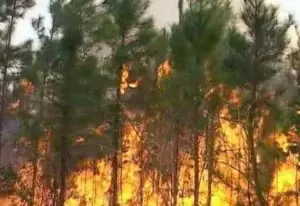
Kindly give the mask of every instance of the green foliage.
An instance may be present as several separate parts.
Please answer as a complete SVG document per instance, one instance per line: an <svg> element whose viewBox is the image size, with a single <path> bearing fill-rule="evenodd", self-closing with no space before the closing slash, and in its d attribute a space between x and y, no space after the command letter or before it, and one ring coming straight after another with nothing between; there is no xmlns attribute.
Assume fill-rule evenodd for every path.
<svg viewBox="0 0 300 206"><path fill-rule="evenodd" d="M156 53L160 46L166 48L163 36L159 37L153 25L153 19L145 16L149 1L141 0L121 0L119 1L107 1L104 5L105 9L99 24L98 28L95 32L96 38L111 48L112 52L111 58L107 62L109 67L108 71L112 72L112 75L115 75L121 64L126 64L128 63L132 65L131 72L136 74L138 76L148 70L149 70L149 58L151 59L158 54ZM160 45L157 43L164 43Z"/></svg>
<svg viewBox="0 0 300 206"><path fill-rule="evenodd" d="M64 18L61 25L63 36L56 47L55 42L52 48L56 48L57 62L52 66L50 71L51 77L49 83L52 91L49 95L56 95L52 99L51 106L60 110L60 115L54 116L51 121L58 130L61 125L55 123L62 121L63 114L63 110L67 108L70 112L68 121L72 128L69 136L75 136L81 134L88 126L100 124L103 120L100 118L105 108L102 106L106 90L109 83L107 76L103 75L99 67L97 57L91 53L93 46L87 47L82 45L89 41L90 35L91 24L96 15L95 6L92 1L79 1L73 1L63 7L60 13Z"/></svg>
<svg viewBox="0 0 300 206"><path fill-rule="evenodd" d="M186 118L191 118L193 122L194 119L201 118L202 114L197 114L209 104L215 102L218 106L220 103L218 98L213 98L206 101L203 101L208 90L217 84L219 72L222 66L222 60L224 57L221 51L223 46L222 42L224 38L230 18L231 12L229 5L223 2L217 5L215 0L211 2L203 2L202 6L187 10L183 15L181 23L172 25L172 33L170 40L171 59L173 71L170 77L165 80L162 92L162 99L165 99L165 110L169 110L179 116L185 115Z"/></svg>
<svg viewBox="0 0 300 206"><path fill-rule="evenodd" d="M103 3L104 12L101 15L100 21L94 34L96 40L107 46L111 51L107 59L102 64L104 69L110 76L113 82L112 87L115 88L119 88L120 84L120 69L121 65L130 65L128 83L143 79L138 88L133 91L128 89L124 98L122 98L122 103L129 107L145 109L154 96L153 97L154 86L157 79L157 67L167 58L168 42L168 37L164 31L158 31L154 26L154 22L152 17L147 17L146 13L149 5L149 1L132 0L121 0L117 1L108 1Z"/></svg>
<svg viewBox="0 0 300 206"><path fill-rule="evenodd" d="M31 41L25 42L24 45L20 45L16 46L8 45L6 44L11 41L10 40L14 31L15 23L16 25L17 20L23 18L26 11L35 5L34 0L9 0L5 1L1 1L0 4L1 9L0 12L0 22L1 22L3 26L1 27L0 34L0 50L1 52L6 54L1 57L0 60L1 66L4 62L6 57L8 48L10 50L9 52L10 60L15 59L22 58L26 59L23 55L31 49Z"/></svg>
<svg viewBox="0 0 300 206"><path fill-rule="evenodd" d="M245 36L238 32L236 28L232 27L234 28L230 28L225 39L226 44L223 52L225 53L224 61L224 65L220 70L220 80L224 82L225 84L233 87L241 85L245 85L248 81L249 74L251 74L250 59L250 43Z"/></svg>
<svg viewBox="0 0 300 206"><path fill-rule="evenodd" d="M220 5L211 5L207 4L206 6L196 9L192 9L185 13L183 17L182 29L186 39L190 43L193 50L198 56L198 58L207 58L216 48L223 37L223 33L225 32L230 16L230 7L226 4L220 2L219 1ZM213 4L214 2L210 3Z"/></svg>
<svg viewBox="0 0 300 206"><path fill-rule="evenodd" d="M0 14L0 22L4 22L9 21L9 17L14 14L15 18L23 18L25 13L27 10L35 5L35 1L33 0L9 0L3 1L4 0L0 1L0 5L1 9Z"/></svg>
<svg viewBox="0 0 300 206"><path fill-rule="evenodd" d="M248 35L252 41L251 50L252 55L255 55L255 61L260 63L255 65L256 69L251 75L252 81L256 81L260 82L265 80L270 77L270 72L273 68L272 63L276 63L282 61L282 56L290 41L286 35L288 30L294 22L291 15L283 23L279 22L278 15L278 8L272 5L267 5L263 0L255 1L244 1L244 9L241 16L243 21L248 28Z"/></svg>
<svg viewBox="0 0 300 206"><path fill-rule="evenodd" d="M146 22L142 20L145 13L148 8L149 4L149 0L118 0L116 1L106 1L102 4L107 8L107 12L112 16L113 16L115 22L118 27L120 34L126 35L126 33L125 32L135 27L136 27L137 23L146 23Z"/></svg>
<svg viewBox="0 0 300 206"><path fill-rule="evenodd" d="M31 64L32 58L32 41L30 40L26 41L19 45L12 45L12 38L14 34L15 29L15 25L18 20L23 18L26 11L31 8L34 4L34 0L9 0L5 1L0 1L0 21L1 25L0 34L0 51L2 54L0 57L0 68L2 75L3 80L1 84L2 90L2 96L4 100L0 104L6 109L6 105L16 100L17 97L13 93L12 95L6 91L8 85L12 83L15 87L18 86L19 74L20 70L21 70L28 65ZM5 118L2 113L0 119ZM4 113L7 115L7 112Z"/></svg>

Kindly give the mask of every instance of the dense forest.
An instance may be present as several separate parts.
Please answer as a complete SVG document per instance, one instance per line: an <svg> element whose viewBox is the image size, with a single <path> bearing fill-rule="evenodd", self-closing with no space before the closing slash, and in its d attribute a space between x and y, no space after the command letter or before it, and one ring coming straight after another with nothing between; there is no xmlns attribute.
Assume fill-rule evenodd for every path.
<svg viewBox="0 0 300 206"><path fill-rule="evenodd" d="M1 73L0 96L0 205L7 206L172 206L268 206L300 206L300 178L300 74L300 47L291 47L290 31L298 33L297 23L291 15L283 19L278 16L279 8L262 0L243 0L238 12L230 0L177 0L179 17L171 27L158 29L148 11L151 0L51 0L49 6L52 22L50 29L46 28L43 15L31 21L40 45L35 50L32 39L15 46L12 42L12 37L15 33L16 24L35 4L34 0L0 0L0 67Z"/></svg>

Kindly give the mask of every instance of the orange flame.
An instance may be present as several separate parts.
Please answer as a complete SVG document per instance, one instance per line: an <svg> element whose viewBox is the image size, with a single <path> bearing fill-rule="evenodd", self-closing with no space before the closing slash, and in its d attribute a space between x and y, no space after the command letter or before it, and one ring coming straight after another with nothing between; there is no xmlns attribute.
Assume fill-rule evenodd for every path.
<svg viewBox="0 0 300 206"><path fill-rule="evenodd" d="M230 116L229 109L225 108L221 110L220 119L220 127L216 137L215 150L221 151L215 157L215 170L212 188L212 206L234 205L239 202L242 205L247 205L247 192L253 197L254 195L251 183L249 183L247 174L249 167L247 149L245 142L245 132L241 123L237 122L232 122L228 117ZM144 168L141 162L146 159L151 157L146 150L141 156L141 149L144 143L141 139L141 132L140 128L130 125L126 125L124 129L124 134L122 142L122 149L119 153L120 164L119 171L119 204L123 206L140 205L141 199L141 193L143 198L143 205L147 206L172 205L172 184L170 175L164 176L161 171L156 168ZM111 177L111 163L106 159L101 159L96 161L90 160L86 160L78 166L79 170L72 172L69 177L69 182L74 183L68 193L67 206L93 205L102 206L109 205ZM180 151L179 157L178 180L178 184L177 205L193 205L194 197L194 169L195 165L192 155L186 151ZM289 157L287 160L282 162L276 169L271 185L271 193L274 198L289 191L295 191L298 179L296 168L297 160L295 157ZM201 206L206 203L208 176L205 166L205 156L203 156L203 151L199 151L201 176L200 177L201 182L199 194ZM132 83L128 83L129 73L129 67L124 67L122 78L121 91L123 95L128 87L134 87L138 86L138 82ZM284 151L287 151L288 141L289 137L280 133L275 135L276 141ZM21 171L21 182L27 182L27 187L30 188L29 184L32 170L29 164ZM168 75L171 71L169 62L165 61L159 68L159 78ZM231 96L231 103L235 104L239 104L239 96L238 91L234 91ZM43 185L39 185L37 199L42 199L44 191L47 191ZM105 130L103 126L95 129L95 131L98 135L102 135ZM204 149L205 143L205 136L199 140L199 147ZM84 138L78 137L76 142L84 144ZM0 199L5 206L10 204L7 199ZM275 201L275 198L267 200L271 203ZM170 153L165 153L163 157L171 155ZM143 184L141 184L141 177L143 177ZM166 169L167 174L171 173Z"/></svg>

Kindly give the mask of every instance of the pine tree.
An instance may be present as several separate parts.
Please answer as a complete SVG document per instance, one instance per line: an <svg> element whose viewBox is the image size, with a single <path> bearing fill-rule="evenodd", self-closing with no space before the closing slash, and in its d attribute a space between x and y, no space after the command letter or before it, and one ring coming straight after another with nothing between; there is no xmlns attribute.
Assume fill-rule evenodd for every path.
<svg viewBox="0 0 300 206"><path fill-rule="evenodd" d="M52 27L49 35L46 34L46 30L44 26L43 17L39 17L32 20L32 27L36 30L39 41L41 43L41 47L36 53L34 62L26 68L21 71L21 78L29 82L35 89L33 94L24 94L30 96L26 99L21 100L27 102L22 102L22 107L20 112L20 116L24 123L25 130L22 135L28 136L32 148L28 151L33 154L31 158L33 171L32 177L31 190L31 200L30 205L35 205L35 193L37 185L38 177L38 161L40 157L39 150L40 138L46 136L44 120L46 115L46 109L47 105L44 98L48 96L48 85L47 81L49 80L49 70L53 64L52 60L55 58L53 45L53 40L57 31L56 26L56 22L55 10L60 3L52 1L50 4L50 12L52 16Z"/></svg>
<svg viewBox="0 0 300 206"><path fill-rule="evenodd" d="M204 99L210 89L216 85L215 73L219 66L216 62L220 63L222 59L218 54L218 48L223 37L221 30L225 32L229 18L230 10L226 2L217 2L200 1L184 14L180 25L174 25L172 29L171 45L172 57L172 64L175 70L171 81L180 82L179 88L171 87L173 91L166 92L175 96L170 99L172 103L172 98L176 99L175 109L178 110L178 115L184 113L185 122L188 117L193 123L194 136L193 141L194 148L193 155L195 164L194 169L195 176L194 183L194 205L199 205L199 190L200 180L199 175L200 171L199 156L199 136L203 134L204 128L208 127L209 132L206 136L209 176L208 192L207 201L207 205L211 204L211 194L213 167L213 148L214 146L213 141L214 135L210 133L215 129L208 121L205 111L211 116L218 108L209 108L210 100L206 101ZM191 110L190 116L187 116L187 110ZM181 94L174 91L181 91ZM187 105L182 102L189 102ZM186 105L189 109L185 108Z"/></svg>
<svg viewBox="0 0 300 206"><path fill-rule="evenodd" d="M121 148L122 136L123 136L122 131L125 117L124 112L125 102L124 95L125 91L122 85L122 77L124 69L124 66L129 66L130 72L130 76L135 73L137 77L148 68L147 59L149 48L151 48L156 33L153 27L153 20L145 16L149 4L149 0L120 0L116 1L105 1L104 4L106 18L103 21L103 29L99 31L99 37L104 38L103 41L112 50L111 57L108 61L107 67L108 67L114 82L114 104L111 111L113 117L111 121L112 129L112 142L114 152L112 156L112 167L111 198L110 205L117 205L119 194L118 190L120 161L119 154ZM104 36L103 32L107 32Z"/></svg>
<svg viewBox="0 0 300 206"><path fill-rule="evenodd" d="M288 44L288 40L286 37L286 33L293 22L292 21L291 16L285 23L279 23L277 15L278 10L279 9L271 5L267 6L264 0L244 0L244 9L242 13L242 19L246 26L247 26L248 32L251 42L249 50L250 58L250 66L248 74L249 78L244 85L247 85L250 91L249 101L247 104L249 107L247 118L246 132L247 136L247 143L249 151L251 170L252 177L254 181L254 188L257 199L260 205L267 205L267 202L264 196L262 186L261 188L260 175L258 169L256 145L255 128L257 128L258 123L259 111L262 107L261 103L259 103L259 87L262 83L276 72L273 70L274 64L280 62L283 54Z"/></svg>
<svg viewBox="0 0 300 206"><path fill-rule="evenodd" d="M14 31L15 25L17 20L23 18L26 11L34 5L34 0L10 0L8 1L1 1L0 21L4 26L1 32L1 41L0 48L3 55L0 61L2 77L1 87L1 91L0 108L1 108L0 115L0 160L1 158L1 152L4 142L3 143L5 134L3 134L4 124L5 120L7 116L9 103L8 100L8 87L11 82L11 78L9 74L12 68L19 70L20 68L17 63L25 49L30 47L31 42L27 42L23 45L15 46L12 45L12 38Z"/></svg>
<svg viewBox="0 0 300 206"><path fill-rule="evenodd" d="M59 172L58 187L59 189L58 200L54 194L56 204L61 206L65 204L66 193L67 189L67 177L70 165L70 160L72 153L72 146L78 136L86 136L91 135L92 131L88 128L93 127L99 123L99 118L103 111L103 103L107 79L101 72L99 67L97 57L93 53L93 32L95 32L96 24L98 17L97 7L93 1L74 0L68 3L60 2L55 6L62 9L57 9L55 15L57 15L57 24L62 34L62 38L52 41L51 45L55 50L53 58L53 62L49 70L49 81L48 79L49 91L47 94L47 98L50 104L48 110L45 122L47 127L51 130L53 136L51 141L52 147L52 151L57 158L59 165Z"/></svg>
<svg viewBox="0 0 300 206"><path fill-rule="evenodd" d="M180 170L179 167L179 145L180 137L182 134L182 129L180 123L180 119L177 117L174 124L175 124L175 133L173 149L173 157L174 161L173 166L174 167L172 173L173 181L172 195L173 193L173 205L177 205L178 190L179 180L178 174ZM178 2L179 18L179 26L183 21L183 0L179 0ZM180 99L181 98L181 94L179 94Z"/></svg>

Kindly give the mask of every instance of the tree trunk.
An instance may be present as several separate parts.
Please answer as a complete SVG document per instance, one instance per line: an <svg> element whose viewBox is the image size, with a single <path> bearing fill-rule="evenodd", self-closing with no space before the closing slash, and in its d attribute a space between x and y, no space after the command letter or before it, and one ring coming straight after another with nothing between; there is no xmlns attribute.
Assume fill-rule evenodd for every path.
<svg viewBox="0 0 300 206"><path fill-rule="evenodd" d="M254 189L260 206L266 206L267 204L260 186L259 178L259 174L258 170L257 165L255 142L254 132L256 127L256 112L258 108L256 103L257 99L258 80L259 68L259 50L261 41L261 37L260 30L255 28L254 35L254 46L251 52L253 57L252 68L253 76L252 83L251 100L248 119L247 126L247 146L248 146L250 162L252 171L252 175L254 180ZM259 24L258 16L258 12L259 8L258 1L253 1L256 11L254 16L255 20L255 25Z"/></svg>
<svg viewBox="0 0 300 206"><path fill-rule="evenodd" d="M173 205L176 206L177 206L178 187L178 182L179 158L179 139L181 134L180 125L179 121L176 121L175 126L175 136L173 148L173 161L174 159L173 166L173 170L172 174L173 184L172 192L173 200Z"/></svg>
<svg viewBox="0 0 300 206"><path fill-rule="evenodd" d="M250 159L252 170L252 174L254 181L255 188L255 192L259 202L260 206L266 206L267 204L267 203L263 195L263 192L262 192L259 180L259 175L257 166L256 153L255 147L254 144L254 133L252 124L248 130L247 140L248 148L248 149L250 153Z"/></svg>
<svg viewBox="0 0 300 206"><path fill-rule="evenodd" d="M173 205L176 206L177 206L178 188L178 182L179 159L179 139L181 134L180 123L181 122L177 121L175 123L175 136L173 156L174 161L173 176ZM199 185L198 183L196 188L196 182L200 182L199 181L199 175L197 175L196 176L196 172L199 174L199 164L197 156L196 158L195 167L195 195L197 190L199 191ZM182 24L183 18L183 0L178 0L179 20L179 24ZM179 93L181 99L182 93L182 92ZM197 151L199 150L198 146L197 149L196 148L195 147L195 151L198 150ZM196 170L196 165L198 165L198 170ZM198 156L198 152L195 155ZM195 198L196 200L196 195Z"/></svg>
<svg viewBox="0 0 300 206"><path fill-rule="evenodd" d="M200 183L199 174L199 140L198 133L197 131L194 135L194 176L194 206L199 206L199 187Z"/></svg>
<svg viewBox="0 0 300 206"><path fill-rule="evenodd" d="M183 12L183 0L179 0L178 2L179 16L179 23L181 23L183 19L182 18L183 14L182 16Z"/></svg>
<svg viewBox="0 0 300 206"><path fill-rule="evenodd" d="M63 80L63 84L61 90L63 95L61 101L59 104L60 109L62 114L60 122L61 129L60 130L60 140L59 138L60 148L59 155L60 161L60 177L59 182L60 190L59 197L59 202L58 206L64 206L65 202L66 184L66 179L68 171L68 163L67 165L68 157L68 151L69 153L68 144L68 139L71 134L71 119L73 110L73 106L71 98L72 88L75 83L75 80L72 74L72 70L76 65L77 56L76 51L78 45L75 44L71 47L67 48L67 57L66 63L64 66Z"/></svg>
<svg viewBox="0 0 300 206"><path fill-rule="evenodd" d="M214 157L214 117L215 119L214 115L211 115L208 120L209 120L207 131L206 143L207 151L207 161L208 179L208 184L207 202L207 206L209 206L211 205L212 187L213 175L214 163L213 165Z"/></svg>
<svg viewBox="0 0 300 206"><path fill-rule="evenodd" d="M57 206L58 200L58 175L57 175L59 171L57 165L55 163L58 162L58 158L55 154L54 157L54 158L52 163L51 163L53 170L53 175L54 173L53 180L51 187L52 185L52 192L53 196L52 203L53 206ZM53 163L54 162L54 165Z"/></svg>
<svg viewBox="0 0 300 206"><path fill-rule="evenodd" d="M33 167L33 175L31 191L32 199L30 206L34 206L35 197L36 183L37 176L38 172L38 163L39 153L38 149L40 137L40 132L42 128L41 127L43 119L44 111L44 98L45 88L47 73L46 68L44 68L43 75L43 79L40 97L39 102L39 114L36 125L37 124L38 124L39 130L36 136L34 137L33 138L34 151L34 155L32 163ZM51 35L51 39L52 41L52 37Z"/></svg>
<svg viewBox="0 0 300 206"><path fill-rule="evenodd" d="M36 184L38 169L38 146L39 142L37 138L34 142L34 148L33 146L34 152L33 150L34 154L32 163L33 169L33 173L31 189L31 199L30 206L34 206L35 204L35 196Z"/></svg>
<svg viewBox="0 0 300 206"><path fill-rule="evenodd" d="M259 180L259 174L257 166L256 152L255 145L254 135L255 121L256 106L255 102L256 98L256 92L257 88L255 83L252 92L252 98L253 102L251 106L249 111L249 115L247 131L248 132L247 137L247 141L249 153L252 172L252 174L254 181L255 192L260 206L265 206L268 204L267 203L263 195L263 190L262 192Z"/></svg>
<svg viewBox="0 0 300 206"><path fill-rule="evenodd" d="M117 206L118 204L118 176L119 158L120 142L122 142L122 131L121 133L122 128L122 124L121 117L122 113L121 104L122 99L121 98L121 81L122 77L123 63L121 63L116 73L117 79L116 86L117 84L116 98L116 102L114 108L114 112L113 133L113 146L114 150L112 160L112 179L111 181L112 191L111 206ZM123 43L125 38L123 38L122 45L124 45Z"/></svg>
<svg viewBox="0 0 300 206"><path fill-rule="evenodd" d="M67 105L63 110L63 116L62 133L60 137L60 185L59 202L58 206L64 206L65 202L66 185L67 169L67 165L68 145L68 136L70 133L70 128L69 130L70 124L69 108Z"/></svg>
<svg viewBox="0 0 300 206"><path fill-rule="evenodd" d="M115 114L114 125L113 130L114 128L113 137L113 146L114 150L112 160L112 183L111 181L112 187L112 197L111 206L117 206L118 204L118 177L119 157L119 153L121 137L121 123L120 118L121 106L119 102L121 95L120 91L118 88L117 95L117 102L116 102L114 110Z"/></svg>
<svg viewBox="0 0 300 206"><path fill-rule="evenodd" d="M141 137L140 144L140 176L139 191L140 201L140 205L144 205L143 193L144 177L144 159L143 161L144 155L144 146L143 137Z"/></svg>
<svg viewBox="0 0 300 206"><path fill-rule="evenodd" d="M297 156L296 172L295 181L296 179L296 188L295 188L297 192L296 195L296 206L299 206L299 191L298 193L299 189L298 187L299 187L298 183L299 185L298 180L298 172L299 158L299 153Z"/></svg>
<svg viewBox="0 0 300 206"><path fill-rule="evenodd" d="M1 165L2 153L2 149L4 142L3 136L4 136L3 132L6 108L6 101L8 77L7 76L7 71L9 67L10 50L11 44L11 40L13 31L13 27L15 19L15 12L16 8L17 0L14 0L13 5L12 13L11 14L11 18L8 29L8 37L7 42L5 48L4 59L4 63L2 73L2 80L1 91L0 110L0 163Z"/></svg>
<svg viewBox="0 0 300 206"><path fill-rule="evenodd" d="M37 175L38 171L38 162L39 154L38 147L40 138L39 134L41 134L39 132L37 136L33 138L34 140L34 155L32 165L33 163L33 175L31 191L32 197L32 202L30 206L34 206L35 197L36 183ZM39 123L40 130L43 128L41 128L44 117L44 99L45 93L46 79L48 75L48 65L46 65L43 70L43 76L41 90L39 102L39 114L37 122L38 125ZM52 43L53 38L54 34L55 28L54 28L56 20L55 15L53 18L52 28L50 34L50 39L49 43Z"/></svg>

